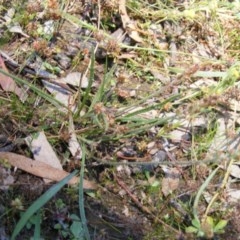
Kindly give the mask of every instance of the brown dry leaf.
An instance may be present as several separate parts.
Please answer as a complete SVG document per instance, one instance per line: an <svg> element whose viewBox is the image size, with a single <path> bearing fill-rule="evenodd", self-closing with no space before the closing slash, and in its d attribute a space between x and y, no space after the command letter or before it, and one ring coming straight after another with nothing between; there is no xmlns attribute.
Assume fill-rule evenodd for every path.
<svg viewBox="0 0 240 240"><path fill-rule="evenodd" d="M163 178L162 183L162 191L165 197L172 193L172 192L178 188L179 184L179 179L180 175L179 170L175 168L170 168L172 169L167 169L167 171L164 171L166 176L166 177Z"/></svg>
<svg viewBox="0 0 240 240"><path fill-rule="evenodd" d="M30 148L32 153L33 153L35 161L36 160L41 161L52 166L53 167L62 170L62 166L56 154L49 143L43 131L37 134L37 137L32 136L28 136L28 137L24 139Z"/></svg>
<svg viewBox="0 0 240 240"><path fill-rule="evenodd" d="M54 82L50 82L46 80L42 80L42 82L47 90L53 95L55 99L62 103L67 107L73 112L77 111L76 110L75 97L70 90L69 88L68 90L68 85L71 85L77 87L81 84L81 88L87 88L89 83L89 81L87 77L83 76L83 78L82 79L82 74L79 72L74 72L70 73L65 77L59 79L55 79ZM60 111L66 112L66 108L59 108Z"/></svg>
<svg viewBox="0 0 240 240"><path fill-rule="evenodd" d="M62 170L62 166L56 154L49 143L43 131L37 134L37 137L32 136L28 136L25 140L30 149L33 154L35 160L41 161L52 166L53 167ZM43 180L47 183L52 182L48 180L50 179Z"/></svg>
<svg viewBox="0 0 240 240"><path fill-rule="evenodd" d="M135 24L130 18L127 13L126 8L126 0L120 0L119 3L119 12L121 16L121 19L123 24L123 28L127 31L129 36L134 40L139 43L143 42L142 38L141 38L136 30L136 28Z"/></svg>
<svg viewBox="0 0 240 240"><path fill-rule="evenodd" d="M7 152L0 152L0 159L7 163L11 164L11 165L36 176L48 179L55 181L60 181L68 175L70 174L64 170L60 170L53 167L41 161L33 160L24 156L18 154ZM96 189L96 185L93 181L84 180L83 183L83 188L86 189ZM76 185L79 181L79 177L74 177L67 183L72 185Z"/></svg>
<svg viewBox="0 0 240 240"><path fill-rule="evenodd" d="M63 83L72 85L78 87L81 83L81 88L87 88L89 83L89 79L85 76L82 77L82 73L78 72L72 72L70 73L65 77L58 80L58 81Z"/></svg>
<svg viewBox="0 0 240 240"><path fill-rule="evenodd" d="M15 82L11 77L7 76L2 73L0 73L0 84L3 90L9 92L13 92L19 97L21 101L24 101L25 99L24 97L25 93L22 89L17 86ZM4 63L4 61L0 55L0 68L6 72L8 72L8 71Z"/></svg>
<svg viewBox="0 0 240 240"><path fill-rule="evenodd" d="M60 102L67 107L68 107L74 112L76 108L75 104L74 103L74 97L72 93L66 89L60 86L45 80L42 80L42 84L43 83L45 88L53 95L54 95L54 98ZM62 107L57 108L61 111L66 112L66 108Z"/></svg>

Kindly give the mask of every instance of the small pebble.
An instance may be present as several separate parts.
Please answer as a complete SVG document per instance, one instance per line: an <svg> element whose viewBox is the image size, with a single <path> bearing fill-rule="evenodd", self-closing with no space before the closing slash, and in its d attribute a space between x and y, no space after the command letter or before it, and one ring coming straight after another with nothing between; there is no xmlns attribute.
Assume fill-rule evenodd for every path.
<svg viewBox="0 0 240 240"><path fill-rule="evenodd" d="M54 55L54 58L59 64L63 69L68 69L71 65L71 60L66 54L62 53L58 53L55 57Z"/></svg>
<svg viewBox="0 0 240 240"><path fill-rule="evenodd" d="M147 171L151 172L155 170L154 169L158 167L160 163L166 160L167 156L166 152L165 152L161 150L160 150L153 156L152 161L147 164L145 163L141 165L142 171Z"/></svg>

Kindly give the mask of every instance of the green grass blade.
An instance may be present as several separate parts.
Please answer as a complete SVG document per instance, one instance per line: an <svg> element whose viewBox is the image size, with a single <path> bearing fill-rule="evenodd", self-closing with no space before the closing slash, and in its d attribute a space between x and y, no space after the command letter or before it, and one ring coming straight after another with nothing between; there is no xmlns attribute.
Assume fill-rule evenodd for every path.
<svg viewBox="0 0 240 240"><path fill-rule="evenodd" d="M34 239L40 239L40 231L41 217L40 210L38 210L36 214L36 219L34 233Z"/></svg>
<svg viewBox="0 0 240 240"><path fill-rule="evenodd" d="M80 115L79 114L86 104L87 100L90 99L90 94L92 86L94 79L94 72L95 58L93 48L92 50L91 56L90 73L89 80L87 88L86 88L84 96L82 101L80 103L80 94L79 97L79 106L76 116ZM79 86L79 90L80 92L80 88Z"/></svg>
<svg viewBox="0 0 240 240"><path fill-rule="evenodd" d="M106 61L103 80L102 80L100 85L93 99L90 108L89 106L89 111L91 111L96 103L99 102L105 102L107 101L106 96L106 89L109 89L109 86L111 82L111 78L115 70L117 65L116 64L112 67L110 71L107 70L107 66L108 64L107 59Z"/></svg>
<svg viewBox="0 0 240 240"><path fill-rule="evenodd" d="M52 198L63 186L67 184L70 179L77 174L77 169L70 174L58 183L54 185L39 198L32 204L22 216L20 220L18 222L15 228L11 237L11 240L14 240L26 224L32 215L35 213Z"/></svg>
<svg viewBox="0 0 240 240"><path fill-rule="evenodd" d="M65 12L62 12L61 15L63 19L67 19L66 20L79 26L81 26L88 29L92 31L96 31L97 29L96 27L91 24L90 24L85 21L83 21L75 16L72 15Z"/></svg>
<svg viewBox="0 0 240 240"><path fill-rule="evenodd" d="M87 222L85 214L84 203L84 196L83 187L84 175L85 163L86 149L84 144L82 144L82 158L80 174L79 194L79 208L80 216L83 228L84 234L86 240L90 240L91 239L90 236L87 225Z"/></svg>
<svg viewBox="0 0 240 240"><path fill-rule="evenodd" d="M160 103L150 106L144 108L139 110L139 109L128 114L125 114L123 117L122 115L116 118L118 121L118 119L122 119L128 117L128 118L134 116L134 117L139 114L142 114L155 109L159 109L169 102L171 102L175 100L179 97L180 97L180 94L177 94L172 96Z"/></svg>
<svg viewBox="0 0 240 240"><path fill-rule="evenodd" d="M20 85L24 85L28 86L31 90L46 100L58 108L61 107L67 107L62 104L62 103L55 99L54 98L54 97L49 94L48 94L37 87L31 83L27 81L5 71L1 69L0 68L0 73L1 73L9 77L10 77Z"/></svg>
<svg viewBox="0 0 240 240"><path fill-rule="evenodd" d="M194 201L193 207L193 211L194 219L198 220L199 222L198 214L197 210L200 197L205 189L209 184L211 180L215 175L216 173L219 169L219 167L216 168L216 169L212 171L212 172L207 178L201 186L200 189L199 189Z"/></svg>

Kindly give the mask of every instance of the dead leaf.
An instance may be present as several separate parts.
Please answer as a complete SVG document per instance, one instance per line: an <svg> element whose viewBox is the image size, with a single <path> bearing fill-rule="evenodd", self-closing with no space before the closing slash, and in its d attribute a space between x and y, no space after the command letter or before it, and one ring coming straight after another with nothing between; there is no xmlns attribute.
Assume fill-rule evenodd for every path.
<svg viewBox="0 0 240 240"><path fill-rule="evenodd" d="M129 37L130 37L137 42L141 43L142 42L143 42L142 38L141 38L136 30L136 28L135 24L129 17L126 10L126 0L120 0L119 3L119 12L121 16L121 19L123 24L123 28L128 32Z"/></svg>
<svg viewBox="0 0 240 240"><path fill-rule="evenodd" d="M168 168L164 170L165 174L165 176L162 181L162 191L165 197L172 193L172 192L178 188L179 184L179 180L180 174L178 169L174 168Z"/></svg>
<svg viewBox="0 0 240 240"><path fill-rule="evenodd" d="M43 83L45 88L54 96L54 98L63 104L67 107L68 107L74 112L76 108L75 104L74 103L74 97L71 92L67 90L67 89L48 81L44 80L42 80L42 84ZM58 109L66 113L66 108L62 107L61 107Z"/></svg>
<svg viewBox="0 0 240 240"><path fill-rule="evenodd" d="M31 37L30 36L23 32L23 31L20 25L18 24L14 25L10 27L9 26L9 31L13 33L17 33L22 35L23 36L27 38Z"/></svg>
<svg viewBox="0 0 240 240"><path fill-rule="evenodd" d="M59 79L59 82L68 84L79 87L80 82L81 80L81 88L87 88L89 83L89 82L88 78L84 76L82 78L82 74L79 72L71 72L73 73L69 73L66 77Z"/></svg>
<svg viewBox="0 0 240 240"><path fill-rule="evenodd" d="M48 179L55 181L60 181L68 175L70 174L64 170L60 170L53 167L41 161L34 160L21 155L9 152L0 152L0 159L5 161L7 163L11 164L11 165L36 176ZM83 183L83 188L86 189L96 189L96 185L93 181L84 180ZM79 183L79 178L77 177L73 177L67 184L74 185Z"/></svg>
<svg viewBox="0 0 240 240"><path fill-rule="evenodd" d="M118 39L116 40L120 43L122 43L125 37L124 30L121 28L119 28L111 34L112 39Z"/></svg>
<svg viewBox="0 0 240 240"><path fill-rule="evenodd" d="M66 77L58 79L56 79L52 82L46 80L42 80L43 83L46 89L53 95L55 99L62 103L67 107L73 112L77 111L76 110L75 97L69 89L68 84L77 87L79 87L80 82L81 84L81 88L87 88L89 83L89 81L87 77L82 77L82 74L79 72L71 72L73 73L69 73ZM66 108L59 108L61 111L66 112Z"/></svg>
<svg viewBox="0 0 240 240"><path fill-rule="evenodd" d="M7 92L12 92L16 94L22 102L24 102L26 95L25 91L18 87L14 80L10 77L5 75L6 74L0 73L0 84L3 90ZM3 70L8 73L8 71L4 63L4 61L0 55L0 68Z"/></svg>
<svg viewBox="0 0 240 240"><path fill-rule="evenodd" d="M33 154L35 160L41 161L55 168L62 170L62 166L58 158L48 141L44 133L45 132L41 132L39 133L38 133L37 137L32 136L28 136L25 140L30 149ZM44 181L48 183L50 182L49 179L44 179Z"/></svg>
<svg viewBox="0 0 240 240"><path fill-rule="evenodd" d="M5 20L5 24L7 25L10 24L14 16L16 11L15 10L14 8L10 8L10 10L9 8L3 18Z"/></svg>

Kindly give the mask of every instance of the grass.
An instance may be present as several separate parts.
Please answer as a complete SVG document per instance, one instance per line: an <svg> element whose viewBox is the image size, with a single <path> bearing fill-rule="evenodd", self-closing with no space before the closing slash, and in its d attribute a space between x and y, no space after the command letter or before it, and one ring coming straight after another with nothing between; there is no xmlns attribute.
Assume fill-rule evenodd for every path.
<svg viewBox="0 0 240 240"><path fill-rule="evenodd" d="M135 153L124 156L137 159L152 158L150 145L154 143L153 149L163 150L164 139L170 140L169 153L177 160L170 163L168 158L161 163L171 168L178 167L181 171L181 182L178 190L166 197L161 190L161 180L165 175L161 167L151 173L142 172L123 177L123 181L134 182L129 185L138 199L143 198L141 211L148 209L150 213L155 213L156 220L151 219L151 214L145 214L150 220L159 224L152 233L146 234L145 240L155 237L174 239L171 235L193 233L194 237L203 236L210 238L221 233L231 216L224 217L224 212L215 207L216 203L220 206L225 204L219 193L226 190L230 169L220 171L218 166L222 164L217 151L215 159L206 159L208 151L219 129L218 121L225 113L232 114L234 110L229 104L230 98L237 98L240 72L238 48L238 7L236 1L192 1L188 4L178 6L175 1L127 1L127 12L136 24L136 28L143 42L141 44L121 42L114 42L111 35L113 30L117 30L121 17L118 13L118 5L107 1L100 9L101 14L97 15L98 3L91 5L89 10L102 19L97 23L88 18L82 19L76 14L67 11L66 5L71 2L63 1L59 4L52 0L38 6L30 5L25 1L28 10L34 7L44 9L49 13L40 21L35 13L26 16L26 10L17 1L13 1L17 13L13 16L13 22L18 22L26 33L30 35L31 41L40 44L35 48L25 38L26 50L19 45L20 36L10 32L7 26L1 27L3 32L0 42L6 47L5 41L9 38L9 47L14 49L14 44L18 43L18 47L13 55L16 60L24 59L18 71L8 73L0 68L0 73L12 78L18 85L27 87L29 96L23 104L15 97L3 92L0 97L1 105L0 114L3 116L0 123L4 130L6 116L14 126L13 133L7 128L8 135L23 138L29 134L44 130L53 147L65 162L64 168L68 169L81 168L80 179L82 184L83 176L102 178L98 185L117 195L121 189L114 180L114 175L120 175L115 168L122 164L116 153L131 149ZM66 73L83 69L82 74L89 78L87 89L74 88L74 98L77 109L73 113L44 89L40 80L31 81L21 70L30 62L30 52L36 54L53 74L59 74L59 70ZM60 30L65 19L74 28L81 28L92 33L88 36L79 36L87 43L89 39L96 40L97 45L91 47L86 54L86 49L78 49L76 56L80 57L71 59L71 68L66 70L62 69L54 59L54 54L61 49L64 54L69 44L66 39L59 40L57 33L46 35L39 29L45 20L54 16L59 34L65 33L69 30L69 39L75 36L69 29ZM44 235L44 229L40 229L42 213L46 211L46 203L66 184L66 179L51 188L32 204L27 209L15 226L16 216L12 216L15 229L12 235L12 240L16 237L35 213L36 217L34 235L37 240ZM65 230L59 225L59 233L79 239L90 239L93 234L89 229L88 220L85 214L85 207L83 188L80 184L78 193L73 194L79 196L78 204L79 212L72 215L71 222ZM69 115L72 115L78 140L83 152L81 163L77 162L75 167L71 165L74 160L67 148L69 133L67 133ZM184 129L191 135L185 147L182 140L176 143L170 137L173 130ZM182 212L169 204L173 198L184 208L189 220L185 222ZM209 189L214 189L212 202L204 204L204 193ZM106 56L104 60L98 60L94 51L98 48L105 48ZM159 187L144 185L147 174L148 180L155 177ZM194 200L191 206L191 200L182 201L179 196L188 192ZM206 174L200 173L197 167L202 164L206 164ZM4 6L0 11L3 17L10 5L4 1ZM199 118L204 119L204 125L194 125L194 121ZM224 178L222 185L212 188L212 184ZM124 166L138 166L139 162L127 162ZM132 200L128 195L123 195L124 202ZM23 145L18 151L29 154ZM95 170L98 164L108 170ZM197 87L191 87L193 83L198 83L201 79L202 83ZM97 195L99 201L104 198L104 193ZM206 212L198 212L197 208L204 208ZM208 85L209 80L215 81L215 85ZM238 124L231 129L236 133ZM35 105L36 99L40 99L39 105ZM175 45L176 51L169 47ZM158 73L155 77L153 70ZM46 48L51 51L45 53ZM121 211L123 206L118 207ZM2 218L6 217L3 212Z"/></svg>
<svg viewBox="0 0 240 240"><path fill-rule="evenodd" d="M58 183L53 186L38 199L32 204L22 216L21 218L16 225L12 234L11 239L14 240L21 231L25 225L26 225L28 220L32 217L34 213L37 213L37 222L34 235L35 237L35 234L39 236L40 234L39 225L40 220L38 219L40 218L39 213L39 209L41 209L59 190L65 185L66 185L71 178L76 175L77 171L78 170L75 171L65 178Z"/></svg>

